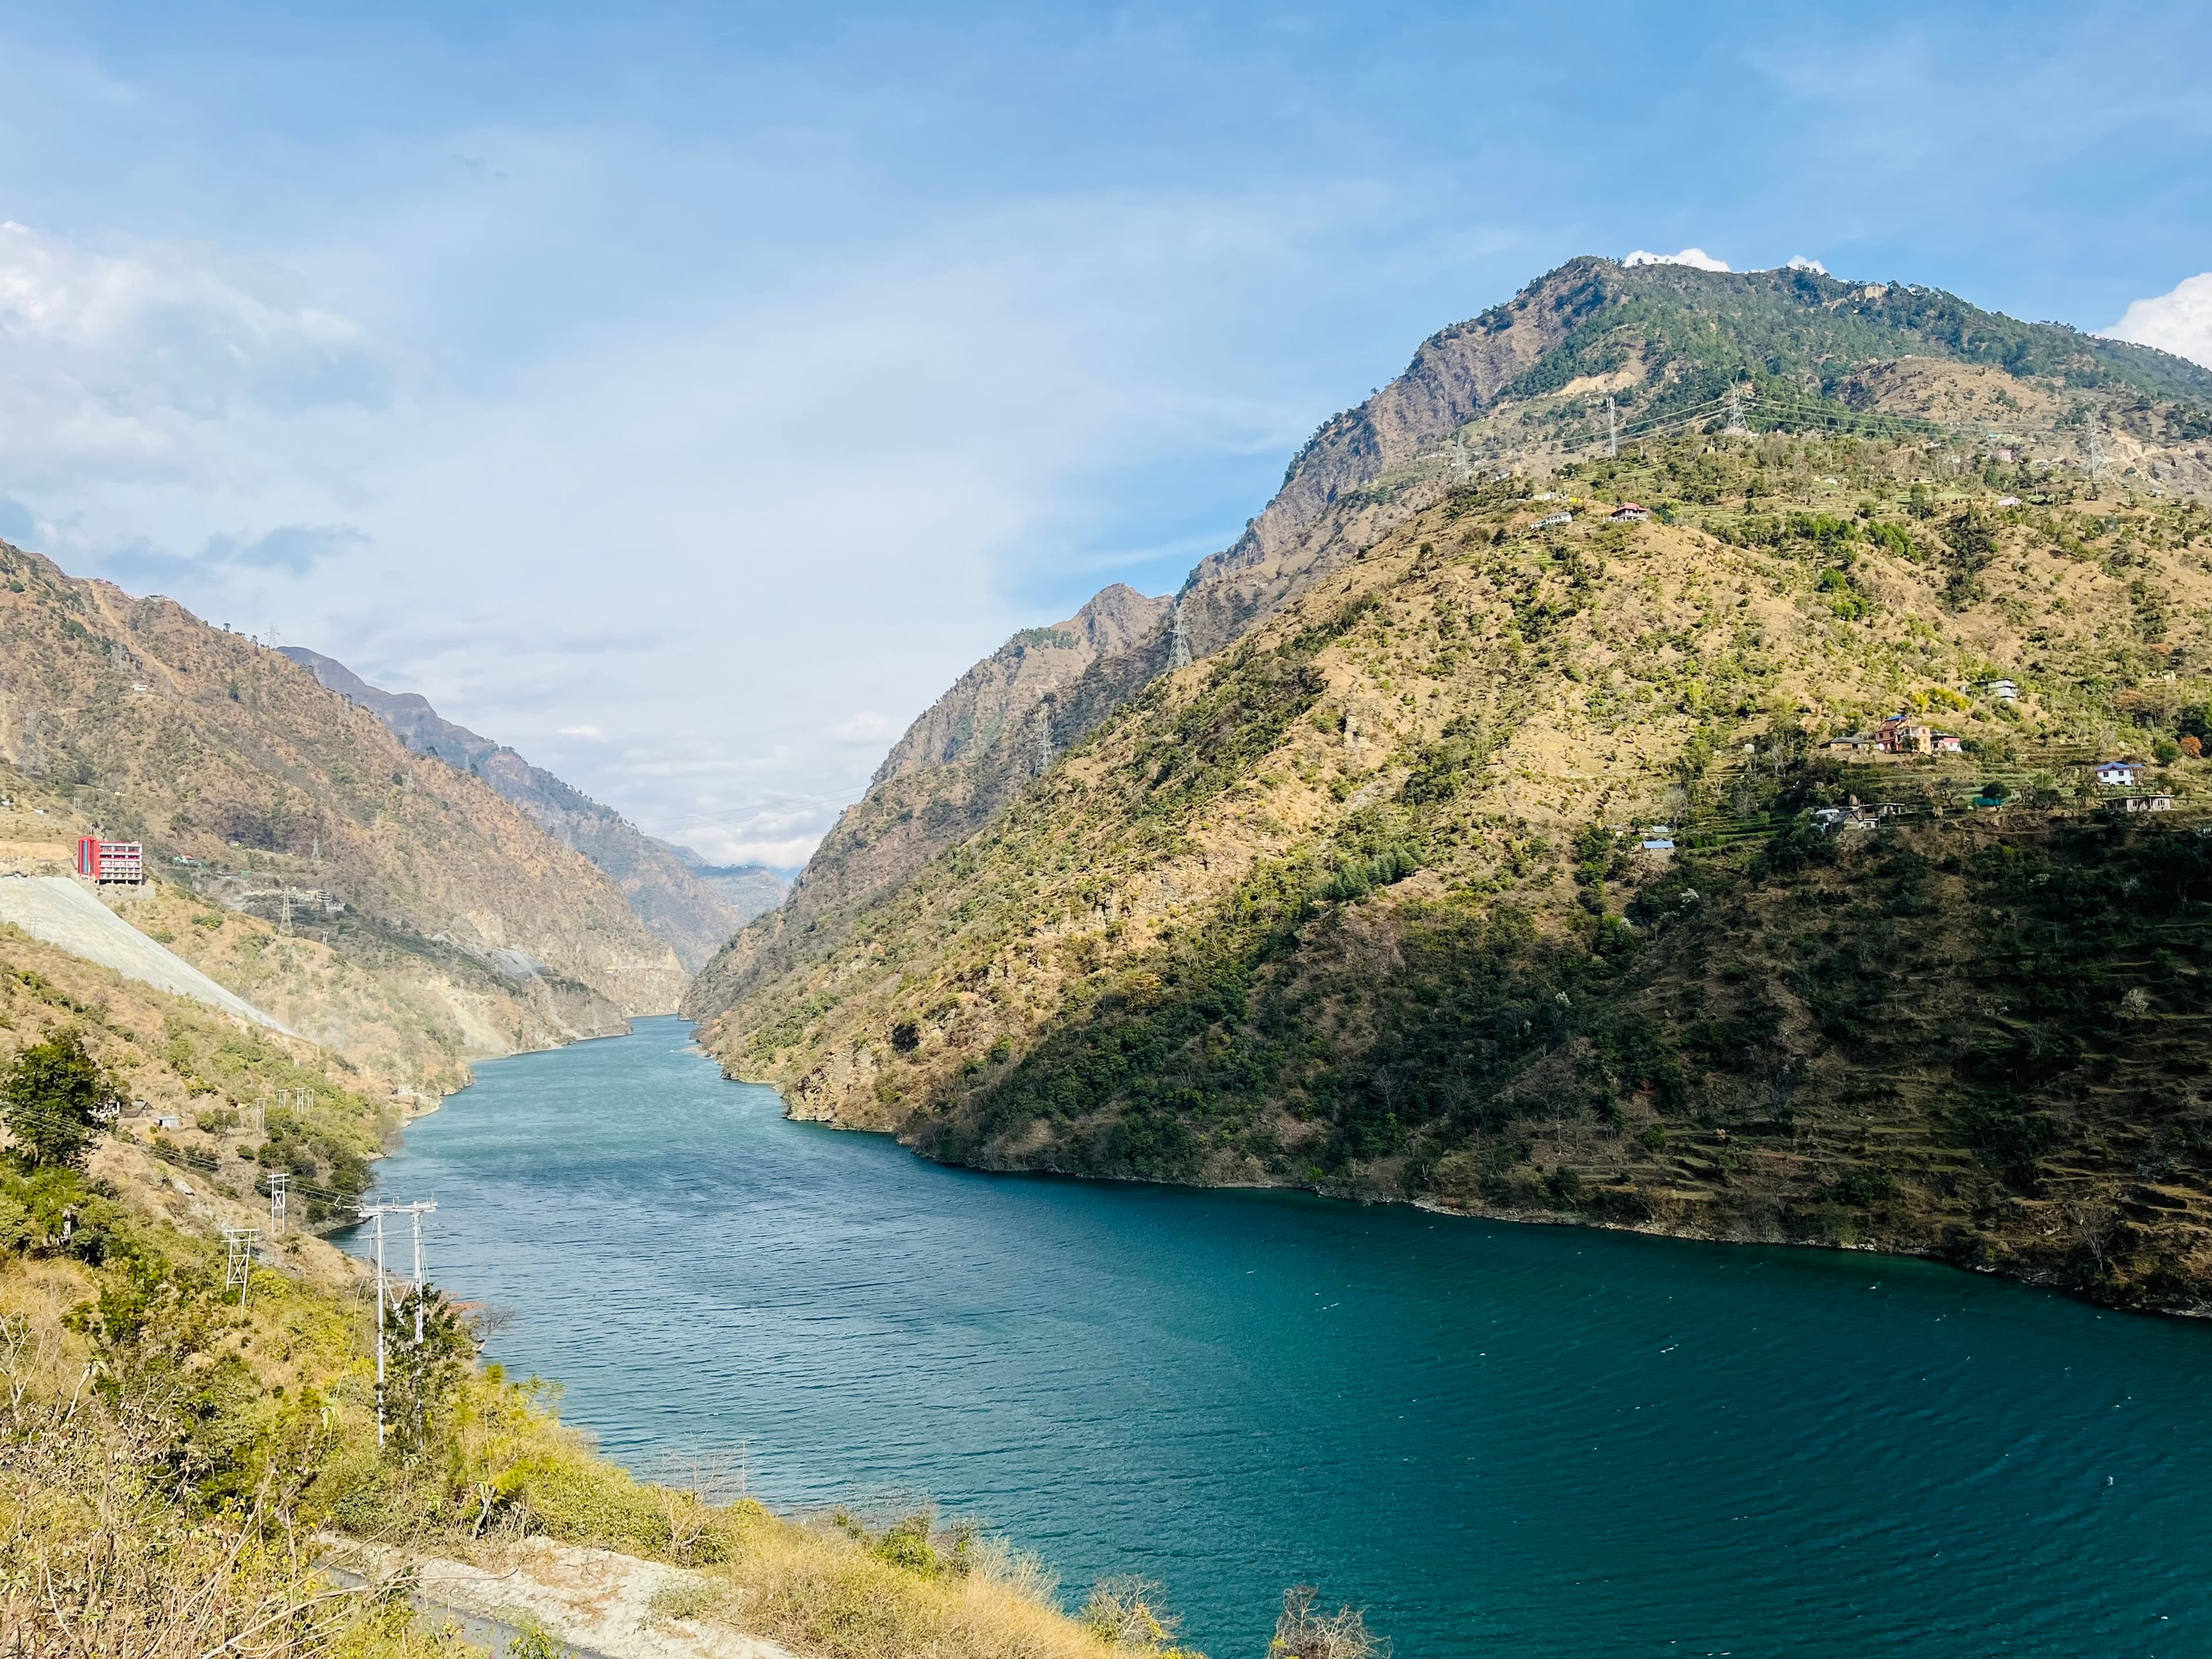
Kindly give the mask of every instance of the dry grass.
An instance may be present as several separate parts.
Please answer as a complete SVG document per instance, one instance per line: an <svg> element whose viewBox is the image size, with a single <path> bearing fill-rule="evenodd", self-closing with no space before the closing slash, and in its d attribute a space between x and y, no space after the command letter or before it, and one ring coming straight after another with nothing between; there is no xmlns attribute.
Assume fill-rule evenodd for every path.
<svg viewBox="0 0 2212 1659"><path fill-rule="evenodd" d="M745 1628L825 1659L1103 1659L1112 1655L1173 1656L1171 1622L1158 1613L1157 1593L1130 1594L1128 1586L1101 1584L1081 1618L1069 1618L1053 1600L1054 1580L1031 1559L988 1546L973 1549L963 1570L919 1572L883 1559L878 1542L774 1517L755 1503L734 1506L732 1559L715 1571L732 1585L732 1607Z"/></svg>
<svg viewBox="0 0 2212 1659"><path fill-rule="evenodd" d="M49 1266L0 1279L0 1651L15 1659L205 1659L225 1653L268 1659L350 1655L351 1659L398 1659L458 1651L449 1642L413 1629L408 1611L331 1584L313 1571L293 1521L301 1474L272 1462L251 1498L199 1515L176 1501L186 1474L167 1401L137 1397L73 1326L84 1275Z"/></svg>

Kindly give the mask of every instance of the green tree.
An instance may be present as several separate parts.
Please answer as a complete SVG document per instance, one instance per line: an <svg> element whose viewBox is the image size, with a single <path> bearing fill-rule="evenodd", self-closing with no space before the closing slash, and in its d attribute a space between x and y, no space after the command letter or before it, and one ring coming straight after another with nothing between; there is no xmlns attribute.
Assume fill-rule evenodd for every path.
<svg viewBox="0 0 2212 1659"><path fill-rule="evenodd" d="M100 1115L114 1104L115 1090L75 1030L64 1030L19 1052L0 1079L0 1109L21 1153L32 1166L80 1166L100 1127Z"/></svg>

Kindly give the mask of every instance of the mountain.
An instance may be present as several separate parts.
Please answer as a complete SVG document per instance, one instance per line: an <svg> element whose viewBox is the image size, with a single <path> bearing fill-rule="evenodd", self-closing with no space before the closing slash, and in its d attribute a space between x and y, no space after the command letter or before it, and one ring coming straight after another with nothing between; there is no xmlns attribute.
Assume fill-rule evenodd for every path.
<svg viewBox="0 0 2212 1659"><path fill-rule="evenodd" d="M1103 590L1066 622L1021 632L966 673L912 725L878 769L864 799L842 814L791 889L787 904L755 921L723 947L687 996L685 1011L701 1018L728 1006L765 977L820 953L860 908L991 819L1050 763L1070 733L1079 733L1164 663L1173 604L1116 584Z"/></svg>
<svg viewBox="0 0 2212 1659"><path fill-rule="evenodd" d="M865 884L810 866L785 916L754 922L695 983L690 1004L731 1073L777 1083L794 1115L896 1133L929 1155L986 1167L1314 1188L1493 1214L1937 1254L2134 1305L2189 1309L2212 1299L2212 1155L2193 1079L2212 1073L2190 988L2212 965L2212 776L2195 753L2212 734L2212 375L2164 355L1997 317L1925 289L1579 261L1425 344L1405 377L1319 433L1238 544L1202 564L1151 631L1085 664L1052 717L1053 760L983 822L899 856L897 812L944 769L933 710L852 820L893 844ZM1957 754L1898 758L1829 744L1900 709L1960 740ZM2132 749L2147 763L2135 790L2102 790L2085 763ZM811 934L790 922L819 879Z"/></svg>
<svg viewBox="0 0 2212 1659"><path fill-rule="evenodd" d="M696 854L646 836L626 819L507 748L445 719L420 694L392 694L369 684L337 660L303 647L286 647L281 653L310 671L323 685L371 712L416 753L436 757L456 769L479 777L564 845L580 853L614 880L640 921L673 947L686 969L696 971L743 923L781 902L782 884L771 872L750 869L714 872Z"/></svg>
<svg viewBox="0 0 2212 1659"><path fill-rule="evenodd" d="M669 946L644 930L607 878L476 778L410 752L380 722L278 653L201 622L168 599L134 599L108 582L70 579L45 557L0 544L0 792L12 799L12 864L35 874L67 867L71 834L90 828L144 842L161 883L134 915L169 948L288 1025L354 1060L441 1087L458 1079L462 1060L621 1029L626 1015L672 1008L686 977ZM251 913L279 924L278 949L226 919Z"/></svg>
<svg viewBox="0 0 2212 1659"><path fill-rule="evenodd" d="M2167 354L2048 324L2026 325L1923 286L1850 283L1800 270L1735 274L1583 258L1569 262L1504 303L1425 340L1404 374L1359 405L1326 422L1291 461L1281 489L1231 547L1201 562L1171 601L1145 600L1125 587L1108 588L1073 621L1019 636L973 669L902 738L865 798L842 817L795 884L788 908L744 930L697 976L684 1005L692 1018L714 1018L775 976L833 951L868 904L996 813L1036 769L1037 755L1063 752L1174 663L1208 657L1239 639L1452 488L1489 470L1554 468L1604 438L1607 398L1631 438L1708 424L1741 405L1765 426L1784 418L1893 433L1949 421L1957 430L2020 423L2005 385L2023 375L2037 381L2045 453L2087 464L2092 422L2116 465L2139 464L2177 488L2212 484L2203 449L2212 373ZM1072 635L1048 672L1025 671L1036 638Z"/></svg>
<svg viewBox="0 0 2212 1659"><path fill-rule="evenodd" d="M655 843L673 856L700 881L720 897L724 906L738 917L740 923L771 910L784 902L790 889L784 878L773 868L761 864L716 865L708 861L694 849L686 846L655 840Z"/></svg>

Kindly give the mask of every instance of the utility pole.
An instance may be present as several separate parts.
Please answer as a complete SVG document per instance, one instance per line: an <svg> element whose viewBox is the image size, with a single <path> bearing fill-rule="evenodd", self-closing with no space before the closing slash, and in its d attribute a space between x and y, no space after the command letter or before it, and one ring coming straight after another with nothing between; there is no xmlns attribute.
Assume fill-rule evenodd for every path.
<svg viewBox="0 0 2212 1659"><path fill-rule="evenodd" d="M1606 403L1608 429L1608 458L1617 458L1618 453L1616 409L1614 398L1608 393Z"/></svg>
<svg viewBox="0 0 2212 1659"><path fill-rule="evenodd" d="M411 1215L415 1230L417 1343L421 1340L421 1295L423 1284L420 1237L421 1214L435 1210L436 1203L418 1201L411 1204L361 1204L358 1212L363 1219L374 1221L374 1270L376 1283L377 1358L375 1395L379 1450L384 1449L386 1437L386 1284L385 1270L385 1217L392 1214Z"/></svg>
<svg viewBox="0 0 2212 1659"><path fill-rule="evenodd" d="M414 1340L416 1346L420 1346L423 1340L423 1299L426 1288L422 1251L422 1219L425 1206L416 1206L410 1210L413 1251L415 1322ZM434 1211L434 1202L426 1207Z"/></svg>
<svg viewBox="0 0 2212 1659"><path fill-rule="evenodd" d="M289 1172L279 1170L270 1173L270 1208L271 1237L283 1235L287 1217L287 1185Z"/></svg>
<svg viewBox="0 0 2212 1659"><path fill-rule="evenodd" d="M239 1306L242 1313L246 1304L252 1263L258 1232L257 1229L239 1229L226 1226L222 1230L226 1250L225 1294L234 1284L239 1290Z"/></svg>
<svg viewBox="0 0 2212 1659"><path fill-rule="evenodd" d="M2101 412L2092 410L2089 417L2087 441L2093 489L2100 493L2104 465L2101 444Z"/></svg>

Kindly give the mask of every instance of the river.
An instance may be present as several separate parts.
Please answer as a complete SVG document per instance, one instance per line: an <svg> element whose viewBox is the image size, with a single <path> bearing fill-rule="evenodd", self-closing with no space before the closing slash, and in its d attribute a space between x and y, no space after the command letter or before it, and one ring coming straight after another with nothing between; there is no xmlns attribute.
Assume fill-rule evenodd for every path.
<svg viewBox="0 0 2212 1659"><path fill-rule="evenodd" d="M2203 1407L2212 1328L2101 1312L2057 1296L1917 1261L1485 1223L1306 1197L987 1176L925 1164L887 1139L785 1121L772 1091L726 1082L679 1020L650 1019L629 1036L489 1063L379 1168L382 1194L438 1200L427 1237L432 1276L454 1293L511 1310L489 1357L564 1383L563 1413L630 1465L736 1464L771 1505L885 1504L922 1493L1042 1554L1074 1593L1107 1572L1157 1578L1213 1659L1259 1659L1283 1587L1304 1581L1365 1609L1402 1659L1465 1655L2185 1655L2212 1650L2212 1417Z"/></svg>

